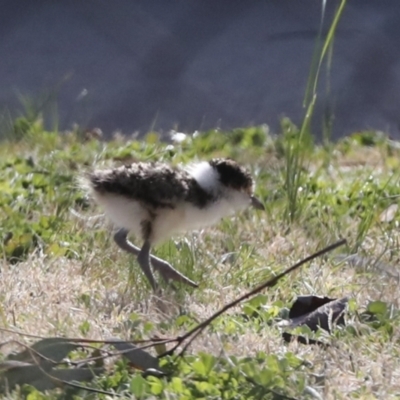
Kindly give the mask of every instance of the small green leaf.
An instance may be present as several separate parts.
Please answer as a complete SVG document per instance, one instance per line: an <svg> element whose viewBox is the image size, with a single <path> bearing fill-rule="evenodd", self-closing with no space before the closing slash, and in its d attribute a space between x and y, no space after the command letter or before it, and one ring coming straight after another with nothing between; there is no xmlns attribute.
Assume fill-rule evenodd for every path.
<svg viewBox="0 0 400 400"><path fill-rule="evenodd" d="M142 376L138 375L132 378L130 384L130 390L132 394L138 398L144 396L149 389L149 384Z"/></svg>
<svg viewBox="0 0 400 400"><path fill-rule="evenodd" d="M348 308L349 312L350 312L354 313L353 312L357 311L358 307L357 303L355 299L349 299L348 304Z"/></svg>
<svg viewBox="0 0 400 400"><path fill-rule="evenodd" d="M58 244L57 243L53 243L46 249L45 253L54 257L59 257L66 256L64 255L68 252L68 248L64 247L62 247Z"/></svg>
<svg viewBox="0 0 400 400"><path fill-rule="evenodd" d="M161 380L155 377L151 376L147 378L147 380L150 386L150 390L152 394L156 395L160 395L163 391L163 384Z"/></svg>
<svg viewBox="0 0 400 400"><path fill-rule="evenodd" d="M84 335L85 335L89 332L90 328L90 324L87 320L83 322L79 327L80 332Z"/></svg>
<svg viewBox="0 0 400 400"><path fill-rule="evenodd" d="M374 301L369 303L367 307L367 311L370 313L377 315L386 315L388 311L388 308L387 303L377 300L379 301Z"/></svg>
<svg viewBox="0 0 400 400"><path fill-rule="evenodd" d="M177 394L183 393L184 389L183 383L181 378L177 377L173 377L170 384L171 389Z"/></svg>
<svg viewBox="0 0 400 400"><path fill-rule="evenodd" d="M216 360L214 356L210 354L206 353L201 353L200 356L200 358L205 369L205 374L208 375L212 370L216 362Z"/></svg>
<svg viewBox="0 0 400 400"><path fill-rule="evenodd" d="M206 368L202 361L201 360L197 360L193 362L192 367L193 369L197 374L201 376L205 376L206 374Z"/></svg>

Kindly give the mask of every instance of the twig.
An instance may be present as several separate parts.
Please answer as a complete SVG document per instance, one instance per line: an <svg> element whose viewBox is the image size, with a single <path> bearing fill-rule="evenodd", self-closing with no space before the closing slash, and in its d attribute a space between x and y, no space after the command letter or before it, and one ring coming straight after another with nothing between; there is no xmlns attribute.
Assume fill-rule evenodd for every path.
<svg viewBox="0 0 400 400"><path fill-rule="evenodd" d="M301 260L286 270L260 285L254 289L248 292L226 305L207 319L199 324L183 335L176 338L176 344L173 348L159 356L159 358L169 355L172 355L177 348L187 339L190 339L185 345L183 349L178 356L182 356L193 341L210 323L229 309L237 305L243 301L267 288L275 286L280 279L307 263L347 243L345 239L342 239L337 242L328 246Z"/></svg>

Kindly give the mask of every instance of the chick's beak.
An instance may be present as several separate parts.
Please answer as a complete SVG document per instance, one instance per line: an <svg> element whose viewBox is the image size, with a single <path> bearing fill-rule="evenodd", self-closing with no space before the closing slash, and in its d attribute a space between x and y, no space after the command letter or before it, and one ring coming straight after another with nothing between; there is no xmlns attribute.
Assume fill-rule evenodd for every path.
<svg viewBox="0 0 400 400"><path fill-rule="evenodd" d="M255 196L251 196L251 205L255 208L259 210L261 210L265 211L265 207L261 201L257 198Z"/></svg>

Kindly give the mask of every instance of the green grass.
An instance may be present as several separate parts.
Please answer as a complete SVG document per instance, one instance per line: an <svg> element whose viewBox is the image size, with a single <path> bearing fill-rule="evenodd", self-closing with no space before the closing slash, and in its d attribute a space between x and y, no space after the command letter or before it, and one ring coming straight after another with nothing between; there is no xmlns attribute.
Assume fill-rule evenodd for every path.
<svg viewBox="0 0 400 400"><path fill-rule="evenodd" d="M381 221L381 214L398 200L400 151L383 138L370 132L358 133L329 146L307 143L300 149L308 164L299 166L302 170L296 197L297 218L287 218L293 200L288 194L288 158L285 152L291 137L289 132L274 138L262 127L223 132L210 131L194 138L189 135L183 143L164 144L153 134L141 141L117 139L109 142L84 141L78 133L46 132L36 120L28 123L22 139L5 141L0 144L0 236L2 240L0 321L2 327L35 335L92 338L146 339L152 336L173 337L182 334L230 301L307 255L342 237L348 239L348 247L313 262L254 299L229 311L214 322L192 345L182 360L165 359L163 363L172 374L166 378L144 377L121 360L108 365L107 371L88 386L139 398L235 398L239 399L310 398L317 392L323 399L352 398L396 398L400 393L398 284L396 267L400 253L397 215L390 221ZM152 298L150 289L133 257L119 251L112 241L109 224L76 184L77 177L90 168L117 164L126 159L167 161L175 164L217 156L232 157L250 167L256 179L256 193L266 203L266 213L247 211L208 229L171 240L156 249L156 254L170 261L181 271L200 283L200 289L179 288L178 293L165 293L163 308ZM327 333L311 334L333 345L328 349L283 342L277 322L284 316L297 295L310 293L333 297L351 296L346 327ZM62 391L56 390L40 393L26 386L7 396L14 399L28 393L31 399L62 399ZM384 305L373 319L364 318L366 310L378 301ZM17 338L13 333L2 332L0 342ZM93 398L93 394L78 390L75 398ZM349 254L358 254L348 262L339 261ZM283 129L297 129L287 120ZM29 339L18 338L29 344Z"/></svg>

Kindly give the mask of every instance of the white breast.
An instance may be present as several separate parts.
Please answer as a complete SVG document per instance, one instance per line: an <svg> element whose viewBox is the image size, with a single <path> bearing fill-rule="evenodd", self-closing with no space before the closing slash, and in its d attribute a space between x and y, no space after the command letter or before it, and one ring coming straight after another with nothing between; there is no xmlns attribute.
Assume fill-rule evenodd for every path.
<svg viewBox="0 0 400 400"><path fill-rule="evenodd" d="M230 206L224 201L219 201L209 207L201 209L189 203L181 203L173 210L169 209L159 210L153 226L153 242L159 242L164 240L176 233L181 233L203 228L214 224L219 221L222 217L231 214L233 210L228 211Z"/></svg>
<svg viewBox="0 0 400 400"><path fill-rule="evenodd" d="M128 199L122 196L110 194L104 195L94 193L95 200L104 210L109 219L117 226L120 228L124 228L130 230L136 237L141 237L141 220L149 218L148 213L138 202Z"/></svg>

